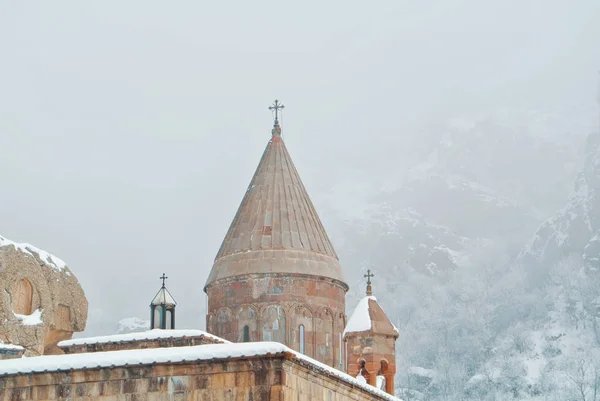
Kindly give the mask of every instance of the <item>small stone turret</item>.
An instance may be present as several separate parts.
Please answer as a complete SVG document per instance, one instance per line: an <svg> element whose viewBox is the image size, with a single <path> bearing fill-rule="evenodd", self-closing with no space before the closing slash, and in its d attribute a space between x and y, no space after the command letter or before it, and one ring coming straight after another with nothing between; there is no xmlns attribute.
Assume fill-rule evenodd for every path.
<svg viewBox="0 0 600 401"><path fill-rule="evenodd" d="M370 277L372 277L369 270L367 286L367 296L360 300L349 320L343 335L343 339L346 345L347 365L346 371L350 375L358 378L394 396L394 378L396 370L395 357L395 342L399 336L399 332L386 315L372 294Z"/></svg>
<svg viewBox="0 0 600 401"><path fill-rule="evenodd" d="M167 278L164 273L160 278L162 281L162 286L151 302L150 307L151 311L150 328L153 329L175 329L175 308L177 304L170 292L166 289L165 282Z"/></svg>

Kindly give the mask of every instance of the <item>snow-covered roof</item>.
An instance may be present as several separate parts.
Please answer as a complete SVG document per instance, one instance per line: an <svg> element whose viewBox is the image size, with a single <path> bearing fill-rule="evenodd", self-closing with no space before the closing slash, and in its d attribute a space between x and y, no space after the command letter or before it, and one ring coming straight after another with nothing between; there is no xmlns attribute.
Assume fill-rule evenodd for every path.
<svg viewBox="0 0 600 401"><path fill-rule="evenodd" d="M372 296L367 296L361 299L352 314L344 330L343 335L344 336L348 333L354 333L368 331L372 329L372 325L373 319L378 320L383 320L388 327L386 331L391 334L391 329L398 335L399 331L387 317L378 303L376 297ZM370 310L370 301L373 301L373 310ZM381 326L378 327L376 322L376 330L382 330Z"/></svg>
<svg viewBox="0 0 600 401"><path fill-rule="evenodd" d="M354 310L344 330L343 335L350 332L358 332L367 331L371 329L371 318L369 312L369 300L376 300L375 296L367 296L362 298L359 302L357 306Z"/></svg>
<svg viewBox="0 0 600 401"><path fill-rule="evenodd" d="M24 253L29 255L34 256L33 253L37 254L42 261L51 267L58 271L62 271L66 268L66 263L57 257L28 243L18 243L8 239L0 235L0 248L7 246L14 246L18 250L20 250Z"/></svg>
<svg viewBox="0 0 600 401"><path fill-rule="evenodd" d="M0 376L5 375L38 373L52 371L76 370L162 363L171 363L201 361L216 359L222 359L272 355L277 354L292 354L296 360L302 361L326 373L354 386L358 387L389 401L398 401L399 399L354 378L349 375L304 355L294 351L280 343L272 342L254 342L249 343L212 344L184 347L143 349L60 355L52 355L2 361L0 365Z"/></svg>
<svg viewBox="0 0 600 401"><path fill-rule="evenodd" d="M0 342L0 349L3 350L4 350L23 351L24 349L22 346L10 344L6 344L1 341Z"/></svg>
<svg viewBox="0 0 600 401"><path fill-rule="evenodd" d="M62 341L58 343L58 347L66 347L78 345L114 343L150 340L170 338L194 337L205 336L224 343L230 343L226 340L208 333L202 330L169 330L155 329L149 331L134 333L82 338Z"/></svg>

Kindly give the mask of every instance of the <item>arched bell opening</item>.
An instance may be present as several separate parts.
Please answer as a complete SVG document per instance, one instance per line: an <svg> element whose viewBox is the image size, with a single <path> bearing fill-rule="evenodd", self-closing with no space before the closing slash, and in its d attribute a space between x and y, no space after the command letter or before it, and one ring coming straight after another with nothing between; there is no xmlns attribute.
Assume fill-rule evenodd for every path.
<svg viewBox="0 0 600 401"><path fill-rule="evenodd" d="M380 366L378 374L377 387L384 391L385 391L389 394L394 394L394 376L395 372L390 369L388 360L384 359L380 359Z"/></svg>
<svg viewBox="0 0 600 401"><path fill-rule="evenodd" d="M366 383L371 383L371 379L370 381L371 376L366 367L366 360L361 358L358 362L359 370L358 374L356 378L360 379L363 378Z"/></svg>
<svg viewBox="0 0 600 401"><path fill-rule="evenodd" d="M175 305L151 305L151 318L150 329L175 329Z"/></svg>

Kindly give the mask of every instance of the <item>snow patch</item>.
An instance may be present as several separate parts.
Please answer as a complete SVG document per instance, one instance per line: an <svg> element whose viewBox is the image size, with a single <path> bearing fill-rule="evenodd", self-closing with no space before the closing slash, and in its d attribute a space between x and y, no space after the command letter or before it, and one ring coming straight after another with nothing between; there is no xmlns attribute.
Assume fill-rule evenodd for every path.
<svg viewBox="0 0 600 401"><path fill-rule="evenodd" d="M419 376L433 379L434 378L436 377L436 372L433 370L425 368L418 366L412 366L408 368L408 373L417 376Z"/></svg>
<svg viewBox="0 0 600 401"><path fill-rule="evenodd" d="M131 318L126 318L119 320L117 330L117 334L124 334L128 333L137 332L148 331L150 328L150 320L141 319L136 317L129 317Z"/></svg>
<svg viewBox="0 0 600 401"><path fill-rule="evenodd" d="M381 390L385 390L385 386L386 382L385 377L381 375L377 375L379 376L376 376L376 387Z"/></svg>
<svg viewBox="0 0 600 401"><path fill-rule="evenodd" d="M360 332L367 331L371 329L371 320L369 312L369 300L377 301L374 296L366 296L361 299L356 307L353 312L349 320L343 333L344 337L347 333Z"/></svg>
<svg viewBox="0 0 600 401"><path fill-rule="evenodd" d="M358 381L363 383L367 383L367 381L364 376L361 376L363 375L359 373L356 377L356 381L357 379Z"/></svg>
<svg viewBox="0 0 600 401"><path fill-rule="evenodd" d="M0 342L0 350L8 350L21 351L25 349L21 346L10 344L6 344L1 341Z"/></svg>
<svg viewBox="0 0 600 401"><path fill-rule="evenodd" d="M30 315L24 315L18 314L13 312L14 316L21 321L21 324L25 326L32 326L39 325L43 324L42 317L42 309L38 309L35 311Z"/></svg>

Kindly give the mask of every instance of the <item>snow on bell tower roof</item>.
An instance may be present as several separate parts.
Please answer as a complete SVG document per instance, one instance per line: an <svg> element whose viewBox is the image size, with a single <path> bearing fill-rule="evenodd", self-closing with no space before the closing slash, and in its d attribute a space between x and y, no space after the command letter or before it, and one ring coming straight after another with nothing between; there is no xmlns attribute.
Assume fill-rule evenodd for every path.
<svg viewBox="0 0 600 401"><path fill-rule="evenodd" d="M359 301L350 318L343 333L344 339L348 334L357 333L369 332L372 334L378 334L398 338L400 332L389 319L377 301L376 297L372 295L371 277L374 277L370 270L365 276L367 279L367 295Z"/></svg>
<svg viewBox="0 0 600 401"><path fill-rule="evenodd" d="M344 279L337 255L311 200L302 182L281 136L278 114L283 106L277 100L271 108L276 114L271 137L234 218L217 254L205 288L219 280L243 275L267 273L292 273L312 275L334 279L343 283Z"/></svg>

